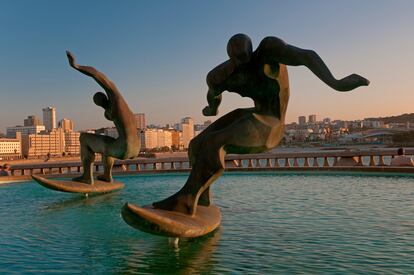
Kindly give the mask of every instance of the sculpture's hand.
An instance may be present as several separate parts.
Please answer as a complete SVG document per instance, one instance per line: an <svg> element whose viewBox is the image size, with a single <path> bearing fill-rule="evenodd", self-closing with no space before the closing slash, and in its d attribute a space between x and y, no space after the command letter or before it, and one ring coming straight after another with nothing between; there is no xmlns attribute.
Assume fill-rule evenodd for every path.
<svg viewBox="0 0 414 275"><path fill-rule="evenodd" d="M70 66L76 69L80 68L79 67L79 66L76 62L76 60L74 56L70 51L66 51L66 52Z"/></svg>
<svg viewBox="0 0 414 275"><path fill-rule="evenodd" d="M218 111L218 108L221 102L222 98L221 92L211 88L210 86L207 94L207 98L208 106L205 107L202 112L204 116L213 116L217 115Z"/></svg>
<svg viewBox="0 0 414 275"><path fill-rule="evenodd" d="M338 81L338 85L337 90L340 91L349 91L361 86L368 86L370 82L365 78L357 74L352 74Z"/></svg>
<svg viewBox="0 0 414 275"><path fill-rule="evenodd" d="M206 116L216 116L218 112L217 113L217 108L211 108L210 106L206 106L202 111L203 115Z"/></svg>

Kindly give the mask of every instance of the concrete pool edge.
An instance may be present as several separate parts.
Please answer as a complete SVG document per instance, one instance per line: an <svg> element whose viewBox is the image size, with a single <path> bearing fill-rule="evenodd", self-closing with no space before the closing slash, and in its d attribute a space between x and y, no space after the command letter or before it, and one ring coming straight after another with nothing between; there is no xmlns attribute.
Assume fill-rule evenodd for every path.
<svg viewBox="0 0 414 275"><path fill-rule="evenodd" d="M250 168L227 168L225 172L232 172L248 173L257 172L280 172L283 174L317 174L344 175L348 174L353 175L357 174L360 175L385 176L405 176L414 177L414 167L380 167L344 166L342 167L272 167ZM131 171L114 173L114 175L119 176L125 175L126 176L133 175L158 174L188 173L190 169L174 169L170 170L163 170ZM31 175L24 175L22 176L6 176L0 177L0 185L4 184L25 182L32 181ZM48 178L69 178L78 175L78 173L64 174L41 175Z"/></svg>

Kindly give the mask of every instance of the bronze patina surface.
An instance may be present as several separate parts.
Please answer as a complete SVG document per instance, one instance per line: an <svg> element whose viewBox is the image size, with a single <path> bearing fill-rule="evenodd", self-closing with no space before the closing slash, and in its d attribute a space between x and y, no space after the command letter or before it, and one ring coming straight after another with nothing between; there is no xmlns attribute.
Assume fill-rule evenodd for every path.
<svg viewBox="0 0 414 275"><path fill-rule="evenodd" d="M221 219L221 212L219 208L212 205L208 207L204 206L198 206L196 215L192 216L178 212L155 209L151 206L140 207L127 203L122 207L122 218L131 226L142 231L154 234L172 237L183 237L192 238L205 235L213 231L220 225Z"/></svg>
<svg viewBox="0 0 414 275"><path fill-rule="evenodd" d="M113 121L118 132L118 138L88 133L82 133L80 137L81 149L81 158L83 166L83 175L72 180L89 184L94 184L93 173L93 165L95 158L95 153L102 154L102 161L104 165L104 173L96 178L101 181L112 182L112 169L114 162L114 158L123 160L137 157L139 153L141 144L137 131L136 121L133 114L128 105L115 85L112 81L108 79L105 75L94 68L89 66L78 65L73 54L67 51L67 55L70 66L82 73L93 78L104 90L106 94L98 91L93 98L95 104L101 107L105 110L104 114L106 119Z"/></svg>
<svg viewBox="0 0 414 275"><path fill-rule="evenodd" d="M203 109L203 114L207 116L213 116L217 115L224 91L236 93L243 97L250 97L254 102L254 108L237 109L223 116L217 120L191 141L189 147L189 156L192 168L191 172L185 185L175 194L161 201L153 203L154 208L180 212L191 215L196 215L197 205L210 206L210 186L223 172L225 167L224 156L231 153L236 154L258 153L267 151L277 146L284 134L285 118L289 96L289 86L287 66L305 66L327 85L338 91L349 91L361 86L367 86L370 81L356 74L352 74L341 79L336 79L324 62L315 51L303 49L290 45L276 37L265 37L254 52L249 36L242 34L237 34L230 38L227 46L228 60L216 67L208 73L207 78L208 91L207 96L208 106Z"/></svg>

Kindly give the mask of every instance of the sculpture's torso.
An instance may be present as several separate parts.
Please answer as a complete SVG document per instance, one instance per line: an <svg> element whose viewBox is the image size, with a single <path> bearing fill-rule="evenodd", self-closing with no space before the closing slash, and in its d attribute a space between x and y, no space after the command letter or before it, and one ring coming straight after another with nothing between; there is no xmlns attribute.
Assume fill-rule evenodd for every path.
<svg viewBox="0 0 414 275"><path fill-rule="evenodd" d="M111 108L107 111L112 119L117 129L119 136L114 142L113 146L116 148L119 154L117 157L121 159L126 159L130 158L137 157L139 153L140 143L140 139L137 132L137 128L136 121L132 112L125 101L121 96L115 96L109 99L112 101Z"/></svg>
<svg viewBox="0 0 414 275"><path fill-rule="evenodd" d="M289 87L288 74L286 66L282 64L278 64L274 66L253 61L237 68L230 76L225 83L225 90L237 93L242 96L251 98L254 102L255 106L253 110L253 116L259 121L268 127L269 131L266 139L265 146L268 150L274 148L280 141L284 135L285 118L289 96Z"/></svg>
<svg viewBox="0 0 414 275"><path fill-rule="evenodd" d="M249 97L254 101L255 107L251 109L250 115L252 120L258 122L255 127L264 128L262 131L262 137L251 141L252 147L257 147L257 152L268 150L273 148L279 143L283 136L284 132L284 124L289 96L289 85L287 68L284 64L274 63L271 65L264 63L255 55L250 62L238 66L224 79L219 78L224 75L221 70L230 63L225 62L210 73L212 88L223 91L225 90L236 93L244 97ZM250 131L254 131L253 127ZM248 149L254 151L255 149Z"/></svg>
<svg viewBox="0 0 414 275"><path fill-rule="evenodd" d="M264 73L265 67L247 66L241 66L235 70L233 74L227 80L224 88L230 92L238 93L239 95L253 99L255 106L255 113L263 115L273 116L279 119L284 118L288 97L289 89L287 71L285 65L279 65L278 68L273 68L274 74L267 75Z"/></svg>

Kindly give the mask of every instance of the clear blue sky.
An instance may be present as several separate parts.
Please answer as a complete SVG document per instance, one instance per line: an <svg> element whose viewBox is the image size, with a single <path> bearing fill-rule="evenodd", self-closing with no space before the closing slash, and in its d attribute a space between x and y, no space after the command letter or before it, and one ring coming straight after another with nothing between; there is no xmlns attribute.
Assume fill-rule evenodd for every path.
<svg viewBox="0 0 414 275"><path fill-rule="evenodd" d="M65 50L70 49L81 64L94 66L106 74L116 83L134 112L145 112L149 123L161 124L179 121L181 117L192 116L198 122L206 120L200 113L206 102L205 75L214 67L227 59L226 43L233 34L241 32L250 35L255 48L264 36L278 36L290 44L316 50L338 78L356 72L371 80L371 85L348 93L335 92L325 85L304 67L290 68L291 96L287 117L288 122L296 120L299 115L317 114L319 118L327 117L349 119L414 112L413 76L414 56L414 0L385 1L380 0L366 1L357 0L337 1L101 1L37 1L1 0L0 5L0 131L4 131L5 127L23 123L24 117L34 114L41 117L41 109L49 105L57 107L58 119L65 117L75 120L76 129L107 126L112 124L103 118L103 111L92 103L92 95L100 89L94 81L68 67ZM220 111L221 115L235 108L251 106L252 102L237 95L226 93Z"/></svg>

